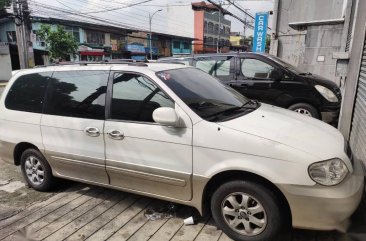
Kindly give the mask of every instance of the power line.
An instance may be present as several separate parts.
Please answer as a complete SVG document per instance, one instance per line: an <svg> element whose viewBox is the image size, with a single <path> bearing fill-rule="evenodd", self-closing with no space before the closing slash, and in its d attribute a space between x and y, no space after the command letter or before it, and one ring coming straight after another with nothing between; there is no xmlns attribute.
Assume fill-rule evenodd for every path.
<svg viewBox="0 0 366 241"><path fill-rule="evenodd" d="M111 25L111 26L127 28L132 28L132 30L136 30L140 31L147 32L147 30L142 28L139 27L141 26L131 25L117 21L113 21L113 22L107 19L97 17L88 15L89 14L80 14L77 12L68 10L61 8L59 8L45 4L39 4L34 1L34 3L33 4L38 7L48 10L52 10L57 12L61 12L67 14L71 14L85 18L87 18ZM159 32L162 34L170 34L168 33L163 33Z"/></svg>

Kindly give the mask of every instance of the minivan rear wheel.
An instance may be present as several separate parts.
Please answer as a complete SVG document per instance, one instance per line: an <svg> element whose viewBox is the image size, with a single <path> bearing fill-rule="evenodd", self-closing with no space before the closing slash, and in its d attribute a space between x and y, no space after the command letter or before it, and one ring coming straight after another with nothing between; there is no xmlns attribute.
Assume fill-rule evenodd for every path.
<svg viewBox="0 0 366 241"><path fill-rule="evenodd" d="M285 227L285 212L281 210L281 203L275 193L260 184L249 181L238 180L228 182L220 186L214 193L211 200L211 211L214 219L219 228L231 238L235 240L246 241L253 241L276 240L279 236L283 227Z"/></svg>
<svg viewBox="0 0 366 241"><path fill-rule="evenodd" d="M27 149L22 153L21 158L21 170L23 175L29 186L38 191L47 191L51 189L54 182L54 177L53 177L51 168L46 160L42 154L38 150L34 149Z"/></svg>
<svg viewBox="0 0 366 241"><path fill-rule="evenodd" d="M311 117L318 119L319 119L319 114L316 108L313 106L309 104L305 103L296 103L298 104L291 105L288 109L299 113L300 114Z"/></svg>

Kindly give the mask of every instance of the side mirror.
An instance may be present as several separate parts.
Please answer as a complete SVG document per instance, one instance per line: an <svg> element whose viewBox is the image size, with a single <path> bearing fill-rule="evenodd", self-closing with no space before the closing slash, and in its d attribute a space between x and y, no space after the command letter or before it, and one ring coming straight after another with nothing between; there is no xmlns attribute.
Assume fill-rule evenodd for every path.
<svg viewBox="0 0 366 241"><path fill-rule="evenodd" d="M153 113L153 120L157 123L168 126L177 126L179 121L179 118L175 110L175 109L168 107L159 107L161 108L157 108Z"/></svg>
<svg viewBox="0 0 366 241"><path fill-rule="evenodd" d="M281 81L282 79L282 75L278 70L274 69L273 71L272 69L271 75L271 79L273 79L275 81Z"/></svg>

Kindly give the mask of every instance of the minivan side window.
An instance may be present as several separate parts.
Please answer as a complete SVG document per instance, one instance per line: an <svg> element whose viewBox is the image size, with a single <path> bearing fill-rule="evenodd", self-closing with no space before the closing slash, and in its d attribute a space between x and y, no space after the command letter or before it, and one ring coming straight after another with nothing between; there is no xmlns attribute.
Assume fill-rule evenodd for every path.
<svg viewBox="0 0 366 241"><path fill-rule="evenodd" d="M71 117L93 119L104 119L105 115L105 103L107 86L109 71L61 71L59 72L54 72L50 85L50 90L47 94L45 110L45 114L64 116Z"/></svg>
<svg viewBox="0 0 366 241"><path fill-rule="evenodd" d="M241 59L241 70L243 75L248 78L252 78L269 79L271 76L271 74L274 69L274 67L262 61L255 59Z"/></svg>
<svg viewBox="0 0 366 241"><path fill-rule="evenodd" d="M110 117L112 119L143 122L153 122L152 114L154 110L160 107L169 107L174 108L174 103L159 87L146 77L135 73L115 73L113 83L113 90L111 106Z"/></svg>
<svg viewBox="0 0 366 241"><path fill-rule="evenodd" d="M11 87L5 100L5 105L7 109L28 112L38 113L42 113L43 105L49 77L52 75L52 72L43 72L39 73L23 75L16 79Z"/></svg>

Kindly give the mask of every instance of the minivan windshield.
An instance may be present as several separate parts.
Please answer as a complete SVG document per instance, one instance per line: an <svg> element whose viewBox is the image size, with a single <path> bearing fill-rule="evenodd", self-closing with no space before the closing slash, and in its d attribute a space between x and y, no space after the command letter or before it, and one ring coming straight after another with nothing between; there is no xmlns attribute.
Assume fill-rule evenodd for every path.
<svg viewBox="0 0 366 241"><path fill-rule="evenodd" d="M234 118L245 114L256 109L259 105L258 103L250 100L240 94L230 87L223 84L218 80L210 75L196 68L182 68L180 69L176 69L157 72L156 75L181 99L197 114L202 118L211 121L222 121Z"/></svg>

